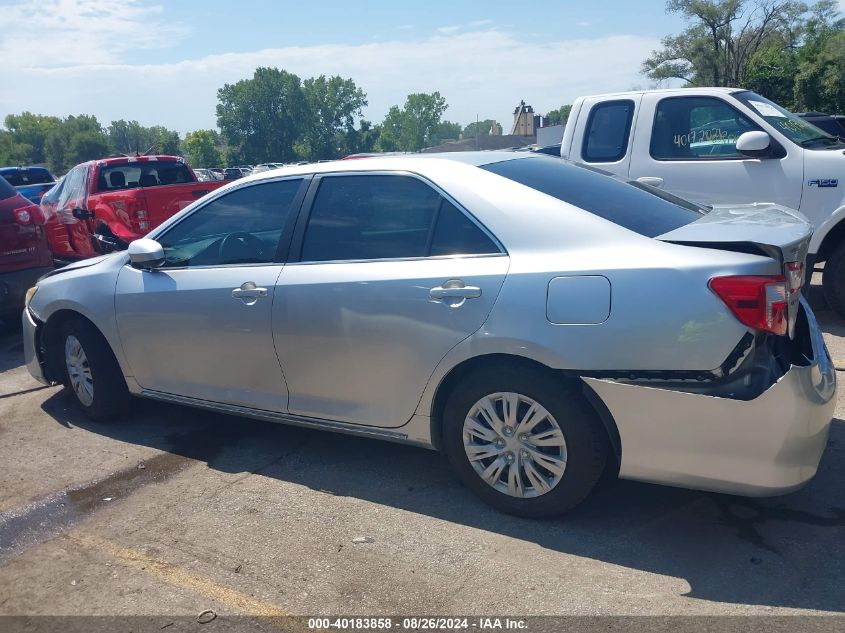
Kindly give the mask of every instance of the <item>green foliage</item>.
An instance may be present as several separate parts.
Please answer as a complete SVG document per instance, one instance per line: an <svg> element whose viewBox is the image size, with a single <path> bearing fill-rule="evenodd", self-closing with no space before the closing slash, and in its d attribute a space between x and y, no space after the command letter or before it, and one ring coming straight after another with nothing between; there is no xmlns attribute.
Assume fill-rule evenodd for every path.
<svg viewBox="0 0 845 633"><path fill-rule="evenodd" d="M45 145L48 134L61 124L61 120L56 117L35 114L28 112L24 112L18 115L8 114L4 121L5 127L12 136L10 140L11 146L8 156L18 158L12 161L16 163L45 163Z"/></svg>
<svg viewBox="0 0 845 633"><path fill-rule="evenodd" d="M682 79L691 85L740 86L746 82L751 61L762 49L775 47L782 52L796 46L806 20L807 4L790 0L667 0L666 12L681 15L690 24L680 35L664 37L662 47L643 62L642 69L649 77L658 81L673 78Z"/></svg>
<svg viewBox="0 0 845 633"><path fill-rule="evenodd" d="M177 155L180 150L180 141L178 133L162 126L144 127L136 121L127 121L121 120L113 121L108 128L108 132L112 151L119 154L150 153Z"/></svg>
<svg viewBox="0 0 845 633"><path fill-rule="evenodd" d="M547 121L547 125L551 126L556 125L565 125L568 120L572 108L571 104L565 104L558 109L550 111L546 116Z"/></svg>
<svg viewBox="0 0 845 633"><path fill-rule="evenodd" d="M466 139L476 137L476 128L478 131L478 136L489 136L492 128L495 127L500 135L503 133L502 125L492 119L485 119L485 120L468 124L463 131L463 137Z"/></svg>
<svg viewBox="0 0 845 633"><path fill-rule="evenodd" d="M213 167L221 165L222 159L221 153L216 148L216 135L214 131L210 130L199 130L187 133L181 145L181 149L189 164L193 167Z"/></svg>
<svg viewBox="0 0 845 633"><path fill-rule="evenodd" d="M323 75L316 78L307 79L303 82L302 89L308 109L308 121L304 128L302 141L299 145L301 154L309 160L337 158L343 149L344 136L354 130L354 117L361 115L362 108L367 105L366 93L356 86L353 80L335 76L328 78Z"/></svg>
<svg viewBox="0 0 845 633"><path fill-rule="evenodd" d="M429 94L419 93L408 95L403 109L395 105L391 107L382 125L382 131L376 146L377 151L418 151L425 147L430 146L439 126L443 114L448 107L445 99L437 92Z"/></svg>
<svg viewBox="0 0 845 633"><path fill-rule="evenodd" d="M435 128L431 135L430 141L431 145L438 145L449 140L458 140L462 133L463 128L460 124L448 121L441 121Z"/></svg>
<svg viewBox="0 0 845 633"><path fill-rule="evenodd" d="M356 153L369 153L374 151L382 130L381 125L374 125L369 121L361 119L359 127L348 130L343 134L342 143L344 155Z"/></svg>
<svg viewBox="0 0 845 633"><path fill-rule="evenodd" d="M110 141L95 116L85 115L70 116L60 122L46 137L44 153L47 162L52 171L59 174L64 172L79 163L104 157L110 152Z"/></svg>
<svg viewBox="0 0 845 633"><path fill-rule="evenodd" d="M230 150L230 156L237 162L257 163L271 161L290 162L296 159L294 145L303 134L308 121L306 100L301 81L297 75L274 68L257 68L252 79L242 80L234 84L226 84L218 91L217 120L223 138Z"/></svg>

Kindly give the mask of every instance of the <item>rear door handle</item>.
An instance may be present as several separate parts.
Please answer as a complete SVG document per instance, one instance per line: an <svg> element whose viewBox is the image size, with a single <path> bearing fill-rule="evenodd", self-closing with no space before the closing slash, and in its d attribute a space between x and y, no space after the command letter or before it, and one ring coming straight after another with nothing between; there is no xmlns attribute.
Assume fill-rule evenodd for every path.
<svg viewBox="0 0 845 633"><path fill-rule="evenodd" d="M480 297L482 293L481 288L476 286L466 286L462 280L451 280L446 282L441 286L431 288L429 292L430 297L434 299L468 299Z"/></svg>
<svg viewBox="0 0 845 633"><path fill-rule="evenodd" d="M644 176L642 177L636 178L637 182L658 188L662 187L664 183L664 179L660 177Z"/></svg>

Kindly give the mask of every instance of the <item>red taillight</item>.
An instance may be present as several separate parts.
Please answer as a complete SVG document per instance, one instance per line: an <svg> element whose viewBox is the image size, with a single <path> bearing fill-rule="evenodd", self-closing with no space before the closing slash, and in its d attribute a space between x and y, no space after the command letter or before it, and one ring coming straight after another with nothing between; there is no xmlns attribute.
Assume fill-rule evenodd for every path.
<svg viewBox="0 0 845 633"><path fill-rule="evenodd" d="M709 287L729 308L739 321L752 328L780 335L787 334L788 316L788 295L787 280L781 276L728 276L712 278L709 283Z"/></svg>
<svg viewBox="0 0 845 633"><path fill-rule="evenodd" d="M45 223L43 215L39 206L35 205L27 205L27 206L19 208L13 210L13 214L17 222L22 225L42 225Z"/></svg>

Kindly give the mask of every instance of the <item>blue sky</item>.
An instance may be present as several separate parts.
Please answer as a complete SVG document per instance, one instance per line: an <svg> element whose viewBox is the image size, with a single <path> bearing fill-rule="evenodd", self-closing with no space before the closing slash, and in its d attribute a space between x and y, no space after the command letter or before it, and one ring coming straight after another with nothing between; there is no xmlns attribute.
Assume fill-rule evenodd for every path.
<svg viewBox="0 0 845 633"><path fill-rule="evenodd" d="M513 108L523 99L541 113L571 101L577 95L649 86L649 81L639 73L639 65L664 35L682 29L681 19L664 14L664 0L523 2L401 1L343 1L197 0L0 0L0 82L0 116L24 110L57 115L93 113L105 124L116 118L136 119L145 125L160 124L185 132L215 126L216 91L221 85L249 77L257 65L277 66L306 77L322 74L350 77L369 94L365 117L378 122L392 104L401 104L408 93L440 90L450 105L444 118L465 124L479 117L497 119L509 128Z"/></svg>

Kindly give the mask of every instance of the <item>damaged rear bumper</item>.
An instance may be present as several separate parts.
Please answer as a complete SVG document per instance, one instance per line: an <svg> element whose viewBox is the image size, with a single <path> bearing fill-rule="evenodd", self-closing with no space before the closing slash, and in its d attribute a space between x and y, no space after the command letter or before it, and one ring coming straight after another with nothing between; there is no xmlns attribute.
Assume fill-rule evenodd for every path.
<svg viewBox="0 0 845 633"><path fill-rule="evenodd" d="M742 400L593 378L584 379L602 400L612 415L619 432L621 447L620 478L751 496L763 496L787 493L801 487L814 476L827 442L829 428L836 402L836 380L835 371L812 311L802 299L811 348L802 352L807 364L793 365L773 384L754 399Z"/></svg>

